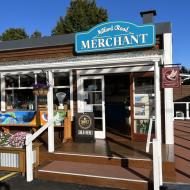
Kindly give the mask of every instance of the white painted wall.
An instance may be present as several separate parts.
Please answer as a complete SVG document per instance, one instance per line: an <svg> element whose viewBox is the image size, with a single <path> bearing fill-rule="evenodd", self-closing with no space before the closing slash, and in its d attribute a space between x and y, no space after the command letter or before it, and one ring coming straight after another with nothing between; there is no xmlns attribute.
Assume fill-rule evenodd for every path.
<svg viewBox="0 0 190 190"><path fill-rule="evenodd" d="M165 105L165 140L166 144L174 144L174 120L173 115L174 111L173 102L173 89L171 88L166 88L164 89ZM164 65L168 65L171 66L172 63L173 65L172 54L172 33L165 33L163 37L164 37Z"/></svg>

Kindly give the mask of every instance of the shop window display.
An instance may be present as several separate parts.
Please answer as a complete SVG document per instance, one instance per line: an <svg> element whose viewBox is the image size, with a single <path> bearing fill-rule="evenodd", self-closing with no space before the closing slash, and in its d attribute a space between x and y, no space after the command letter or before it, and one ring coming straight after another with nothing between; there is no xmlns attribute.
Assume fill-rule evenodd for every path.
<svg viewBox="0 0 190 190"><path fill-rule="evenodd" d="M149 122L151 117L154 116L154 78L152 77L137 77L135 78L134 93L134 132L140 134L147 134L148 132Z"/></svg>
<svg viewBox="0 0 190 190"><path fill-rule="evenodd" d="M35 96L33 92L34 86L34 84L41 84L48 85L48 81L46 75L47 74L43 72L41 73L30 73L18 75L9 75L5 76L5 83L6 109L9 110L34 110L36 109L39 102ZM54 109L58 109L59 104L58 100L56 96L56 93L61 92L66 93L66 96L63 103L66 105L67 109L69 108L70 94L69 73L54 73L54 92L53 90L54 96ZM43 103L44 101L47 106L47 96L43 96ZM40 102L42 99L41 97Z"/></svg>

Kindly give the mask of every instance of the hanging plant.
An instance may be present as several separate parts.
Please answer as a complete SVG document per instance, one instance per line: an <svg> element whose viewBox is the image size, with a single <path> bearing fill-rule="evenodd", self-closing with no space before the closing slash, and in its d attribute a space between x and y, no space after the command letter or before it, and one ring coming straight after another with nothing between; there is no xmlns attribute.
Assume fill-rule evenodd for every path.
<svg viewBox="0 0 190 190"><path fill-rule="evenodd" d="M43 96L47 95L48 91L48 90L50 86L49 84L41 83L37 83L33 85L34 90L33 88L33 94L39 96Z"/></svg>

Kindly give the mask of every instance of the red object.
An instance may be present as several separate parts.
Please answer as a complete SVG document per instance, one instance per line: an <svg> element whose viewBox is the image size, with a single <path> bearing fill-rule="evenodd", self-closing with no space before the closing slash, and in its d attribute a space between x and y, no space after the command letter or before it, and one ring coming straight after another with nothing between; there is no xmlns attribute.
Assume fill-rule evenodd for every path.
<svg viewBox="0 0 190 190"><path fill-rule="evenodd" d="M164 67L166 68L162 68L162 88L178 88L180 85L180 75L179 77L180 72L178 71L180 71L179 67Z"/></svg>

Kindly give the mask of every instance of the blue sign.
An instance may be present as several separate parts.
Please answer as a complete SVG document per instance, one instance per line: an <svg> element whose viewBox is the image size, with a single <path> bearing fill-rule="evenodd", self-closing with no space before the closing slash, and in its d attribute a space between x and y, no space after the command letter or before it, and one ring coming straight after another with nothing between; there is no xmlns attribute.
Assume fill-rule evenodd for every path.
<svg viewBox="0 0 190 190"><path fill-rule="evenodd" d="M153 24L143 25L137 25L132 23L121 21L117 21L115 22L108 22L102 23L90 29L89 31L76 33L75 40L75 51L78 53L92 52L101 51L115 50L133 48L137 48L150 47L155 45L155 35L156 37L155 31L155 27Z"/></svg>

